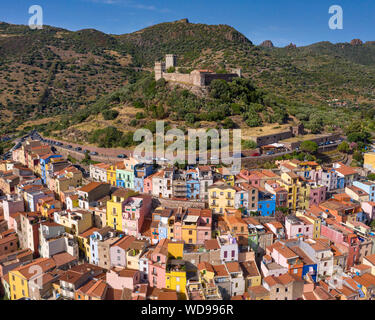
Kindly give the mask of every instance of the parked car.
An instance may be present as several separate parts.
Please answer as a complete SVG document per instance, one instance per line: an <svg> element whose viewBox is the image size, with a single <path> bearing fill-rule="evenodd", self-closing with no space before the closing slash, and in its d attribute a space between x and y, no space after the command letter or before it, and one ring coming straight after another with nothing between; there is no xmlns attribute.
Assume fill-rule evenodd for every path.
<svg viewBox="0 0 375 320"><path fill-rule="evenodd" d="M124 158L128 157L124 154L121 154L117 155L117 158Z"/></svg>
<svg viewBox="0 0 375 320"><path fill-rule="evenodd" d="M81 151L83 149L81 147L77 147L73 150L77 151Z"/></svg>
<svg viewBox="0 0 375 320"><path fill-rule="evenodd" d="M66 148L71 149L72 149L72 146L71 145L67 145Z"/></svg>
<svg viewBox="0 0 375 320"><path fill-rule="evenodd" d="M90 152L90 155L98 155L98 153L96 152Z"/></svg>

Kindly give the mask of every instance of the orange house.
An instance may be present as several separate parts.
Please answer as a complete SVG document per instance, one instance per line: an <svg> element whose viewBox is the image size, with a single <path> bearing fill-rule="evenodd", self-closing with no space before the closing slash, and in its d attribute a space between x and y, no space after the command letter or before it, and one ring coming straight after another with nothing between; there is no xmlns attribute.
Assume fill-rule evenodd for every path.
<svg viewBox="0 0 375 320"><path fill-rule="evenodd" d="M248 226L246 222L242 219L241 215L241 211L237 209L225 209L223 218L227 225L230 231L235 237L242 236L248 236Z"/></svg>

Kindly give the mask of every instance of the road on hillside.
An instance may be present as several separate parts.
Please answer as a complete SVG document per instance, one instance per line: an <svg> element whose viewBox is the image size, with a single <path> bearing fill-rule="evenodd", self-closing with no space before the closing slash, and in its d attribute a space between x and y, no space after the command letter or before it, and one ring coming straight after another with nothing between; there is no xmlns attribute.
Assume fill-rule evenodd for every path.
<svg viewBox="0 0 375 320"><path fill-rule="evenodd" d="M34 132L34 134L28 136L38 137L43 139L47 143L52 146L56 145L56 142L63 144L59 146L68 150L72 150L72 151L76 148L81 148L82 150L78 152L84 153L85 150L96 153L100 156L108 157L108 161L119 160L118 156L123 154L128 157L132 155L132 151L128 149L116 148L98 148L100 147L82 145L75 143L69 143L65 141L54 139L46 138L42 136L37 132ZM241 158L242 160L251 159L262 160L266 161L274 158L280 156L292 153L297 150L293 150L289 151L286 151L269 155L264 154L259 156L246 156L242 155ZM338 146L341 142L335 142L329 145L319 146L318 151L323 152L327 150ZM197 162L199 158L204 160L205 154L200 154L197 157ZM211 159L211 153L209 150L207 153L207 159ZM221 161L227 160L231 160L233 158L225 159L225 158ZM72 148L67 148L68 144L72 146ZM188 154L186 154L186 160L188 160ZM242 151L246 154L246 149Z"/></svg>

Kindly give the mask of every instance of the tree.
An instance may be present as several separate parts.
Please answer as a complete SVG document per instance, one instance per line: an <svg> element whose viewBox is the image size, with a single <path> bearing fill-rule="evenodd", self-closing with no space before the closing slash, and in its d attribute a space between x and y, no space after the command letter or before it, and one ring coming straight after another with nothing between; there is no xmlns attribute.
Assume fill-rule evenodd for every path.
<svg viewBox="0 0 375 320"><path fill-rule="evenodd" d="M338 147L338 151L342 153L349 153L350 149L350 148L349 144L345 141L343 141Z"/></svg>
<svg viewBox="0 0 375 320"><path fill-rule="evenodd" d="M373 173L369 173L367 177L368 180L375 181L375 174Z"/></svg>
<svg viewBox="0 0 375 320"><path fill-rule="evenodd" d="M375 220L372 220L370 224L370 227L373 229L371 230L375 230Z"/></svg>
<svg viewBox="0 0 375 320"><path fill-rule="evenodd" d="M316 142L310 141L303 141L300 146L301 150L306 152L312 154L316 153L318 149L318 144Z"/></svg>
<svg viewBox="0 0 375 320"><path fill-rule="evenodd" d="M353 159L360 163L363 162L363 157L362 152L358 151L355 151L353 155Z"/></svg>
<svg viewBox="0 0 375 320"><path fill-rule="evenodd" d="M255 142L251 140L242 140L242 145L244 149L255 149L257 146L256 142Z"/></svg>
<svg viewBox="0 0 375 320"><path fill-rule="evenodd" d="M103 118L106 120L113 120L117 118L119 114L120 113L116 110L109 109L111 110L106 110L102 112Z"/></svg>
<svg viewBox="0 0 375 320"><path fill-rule="evenodd" d="M175 73L176 69L174 66L170 66L167 70L167 73Z"/></svg>

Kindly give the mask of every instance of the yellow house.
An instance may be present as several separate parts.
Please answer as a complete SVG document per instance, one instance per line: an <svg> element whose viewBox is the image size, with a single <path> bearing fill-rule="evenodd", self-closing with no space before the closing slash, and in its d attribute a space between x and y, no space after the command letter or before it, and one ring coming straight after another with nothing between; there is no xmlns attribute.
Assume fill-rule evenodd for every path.
<svg viewBox="0 0 375 320"><path fill-rule="evenodd" d="M181 258L183 257L183 253L184 243L183 241L168 241L168 253L169 257L176 258Z"/></svg>
<svg viewBox="0 0 375 320"><path fill-rule="evenodd" d="M298 209L308 209L309 205L310 186L299 176L293 172L285 172L281 174L281 179L277 181L281 187L285 188L288 192L287 205L289 209L294 211Z"/></svg>
<svg viewBox="0 0 375 320"><path fill-rule="evenodd" d="M93 227L78 235L77 238L78 245L81 253L87 261L89 261L91 254L90 237L94 232L99 230L98 228L94 227Z"/></svg>
<svg viewBox="0 0 375 320"><path fill-rule="evenodd" d="M199 281L202 283L210 283L214 280L215 274L215 272L211 264L207 262L200 262L197 267L198 269L199 275L198 273L199 279Z"/></svg>
<svg viewBox="0 0 375 320"><path fill-rule="evenodd" d="M46 272L50 271L56 267L54 260L50 258L40 258L35 260L31 263L18 267L14 269L9 272L10 298L12 300L17 300L23 298L30 298L31 294L29 286L31 282L38 281Z"/></svg>
<svg viewBox="0 0 375 320"><path fill-rule="evenodd" d="M243 273L245 281L245 291L246 291L251 287L256 287L261 285L261 275L255 261L246 261L240 263L241 268L243 271Z"/></svg>
<svg viewBox="0 0 375 320"><path fill-rule="evenodd" d="M112 164L107 170L107 183L111 184L112 186L116 186L116 171L117 167L116 164Z"/></svg>
<svg viewBox="0 0 375 320"><path fill-rule="evenodd" d="M181 259L168 259L167 264L165 277L166 285L166 289L172 290L176 291L180 299L186 299L186 286L187 282L186 271L185 261ZM180 254L178 246L175 246L171 249L176 250L176 254ZM168 247L169 249L169 242Z"/></svg>
<svg viewBox="0 0 375 320"><path fill-rule="evenodd" d="M298 210L296 213L297 218L298 217L302 217L306 218L309 222L313 223L313 239L316 239L321 238L321 219L313 213L315 212L314 208L310 210L312 211L306 211L308 212ZM318 207L314 207L317 209L321 211Z"/></svg>
<svg viewBox="0 0 375 320"><path fill-rule="evenodd" d="M234 186L235 178L235 177L229 169L225 167L220 167L222 168L216 168L215 171L216 172L220 174L222 178L228 185L233 186Z"/></svg>
<svg viewBox="0 0 375 320"><path fill-rule="evenodd" d="M370 152L368 153L364 153L364 163L363 167L370 170L371 172L375 172L375 152Z"/></svg>
<svg viewBox="0 0 375 320"><path fill-rule="evenodd" d="M122 221L123 204L128 198L137 194L136 192L128 189L124 189L120 188L115 191L112 195L110 201L107 201L107 225L116 230L123 231L122 228L123 228Z"/></svg>
<svg viewBox="0 0 375 320"><path fill-rule="evenodd" d="M235 205L234 200L236 191L234 187L227 185L213 185L208 187L209 195L209 207L212 211L213 214L219 214L223 215L226 209L235 209Z"/></svg>
<svg viewBox="0 0 375 320"><path fill-rule="evenodd" d="M52 211L49 210L58 209L62 209L62 205L60 201L51 199L53 200L45 201L43 201L43 202L39 207L41 213L43 217L48 217L48 213Z"/></svg>

